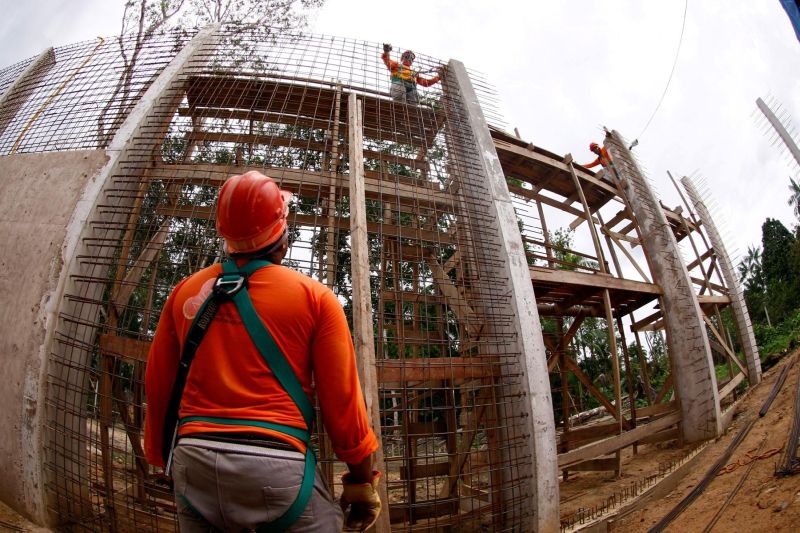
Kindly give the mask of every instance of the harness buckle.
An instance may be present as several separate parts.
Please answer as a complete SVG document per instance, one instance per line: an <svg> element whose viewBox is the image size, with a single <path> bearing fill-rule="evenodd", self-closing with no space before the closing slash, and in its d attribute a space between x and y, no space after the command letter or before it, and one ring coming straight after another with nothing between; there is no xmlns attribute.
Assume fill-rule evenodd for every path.
<svg viewBox="0 0 800 533"><path fill-rule="evenodd" d="M247 287L247 274L240 272L234 272L230 273L222 273L218 275L212 291L217 295L229 298L234 296L243 288ZM233 276L238 276L234 279L229 278Z"/></svg>

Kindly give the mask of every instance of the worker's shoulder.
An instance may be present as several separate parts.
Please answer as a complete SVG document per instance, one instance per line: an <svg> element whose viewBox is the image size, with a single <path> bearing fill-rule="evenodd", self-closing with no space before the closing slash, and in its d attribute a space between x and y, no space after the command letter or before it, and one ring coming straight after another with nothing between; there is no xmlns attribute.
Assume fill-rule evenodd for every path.
<svg viewBox="0 0 800 533"><path fill-rule="evenodd" d="M284 281L288 283L295 283L314 293L327 293L334 294L327 286L307 275L291 268L281 265L275 265L269 268L274 272L274 276L279 276Z"/></svg>

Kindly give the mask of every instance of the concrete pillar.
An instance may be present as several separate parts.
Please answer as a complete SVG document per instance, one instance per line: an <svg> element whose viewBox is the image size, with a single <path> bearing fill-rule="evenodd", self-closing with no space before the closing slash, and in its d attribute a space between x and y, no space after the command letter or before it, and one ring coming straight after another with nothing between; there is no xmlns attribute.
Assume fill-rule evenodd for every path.
<svg viewBox="0 0 800 533"><path fill-rule="evenodd" d="M55 55L52 47L46 50L34 59L5 91L0 96L0 137L13 119L16 113L26 101L32 91L34 82L43 76L55 62Z"/></svg>
<svg viewBox="0 0 800 533"><path fill-rule="evenodd" d="M640 231L643 249L648 260L654 281L663 291L661 303L673 376L682 415L682 433L686 442L695 442L716 437L721 431L721 412L713 359L701 308L672 230L655 195L619 133L615 131L606 137L605 146L613 159L612 178L618 182L632 209Z"/></svg>
<svg viewBox="0 0 800 533"><path fill-rule="evenodd" d="M683 177L681 181L709 237L712 246L718 259L717 265L721 272L727 288L733 313L747 365L750 384L755 385L761 381L761 364L752 326L744 298L743 291L722 239L708 210L692 181L687 177Z"/></svg>
<svg viewBox="0 0 800 533"><path fill-rule="evenodd" d="M530 493L521 495L507 495L507 501L518 507L506 512L510 516L527 516L532 510L533 520L524 522L523 527L545 532L559 530L559 508L557 455L552 403L545 351L537 308L523 245L510 195L499 159L478 99L463 64L451 59L445 81L445 92L457 116L448 118L448 128L456 124L470 128L467 132L449 133L465 153L477 154L477 158L467 162L471 168L463 171L477 173L480 178L463 180L459 184L467 197L488 198L490 209L487 219L493 222L472 226L473 233L485 232L485 236L475 238L475 242L491 239L499 246L499 253L489 258L480 256L492 253L477 246L475 252L481 260L481 270L492 269L491 277L505 280L508 295L507 308L492 310L508 320L486 324L505 336L512 345L509 350L520 354L514 372L520 375L519 381L511 385L523 400L508 407L511 411L502 413L506 420L514 422L527 437L527 450L501 450L508 457L530 457L530 464L519 466L520 470L500 473L508 480L516 478L529 480Z"/></svg>
<svg viewBox="0 0 800 533"><path fill-rule="evenodd" d="M79 258L93 254L86 240L113 237L113 232L100 230L88 221L125 223L125 215L99 213L99 205L117 205L119 198L109 194L109 187L139 189L136 183L113 184L112 179L124 165L129 172L132 164L147 165L146 160L136 163L132 145L143 142L142 127L172 118L155 110L175 89L175 80L185 74L196 51L210 41L216 28L202 30L161 73L133 109L106 150L44 154L22 154L1 158L3 210L3 227L11 230L0 238L2 264L0 286L11 298L5 307L0 346L4 360L14 360L0 394L4 407L0 424L8 430L0 441L0 468L4 474L0 489L0 499L39 525L56 525L57 517L48 512L54 508L74 519L95 511L89 493L88 432L86 413L88 374L99 321L99 306L64 298L66 294L86 296L88 300L101 301L103 287L97 283L94 295L81 288L79 276L108 276L108 267L84 266ZM149 139L157 147L161 139Z"/></svg>

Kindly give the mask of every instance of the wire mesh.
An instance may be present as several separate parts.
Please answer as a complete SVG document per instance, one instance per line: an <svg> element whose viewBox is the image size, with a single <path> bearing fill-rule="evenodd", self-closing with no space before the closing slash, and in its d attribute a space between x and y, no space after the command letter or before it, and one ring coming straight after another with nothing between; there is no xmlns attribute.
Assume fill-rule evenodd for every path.
<svg viewBox="0 0 800 533"><path fill-rule="evenodd" d="M144 408L143 379L148 347L168 292L183 277L222 258L223 250L213 224L216 191L228 176L253 168L273 177L295 195L290 214L290 249L285 263L333 288L351 321L353 311L349 224L348 94L355 92L363 102L365 183L375 344L390 517L393 529L518 530L530 516L530 451L515 418L525 411L513 339L501 333L511 320L505 280L495 274L502 263L479 157L463 111L458 87L450 82L420 90L419 106L396 102L389 97L389 73L380 59L380 45L332 37L283 35L222 30L193 53L187 69L163 95L128 149L89 225L79 269L65 298L50 367L48 484L53 510L63 525L94 531L174 531L173 499L158 472L144 462L141 443ZM313 437L324 471L332 482L345 467L333 457L328 439L321 430ZM64 149L37 129L22 143L26 150ZM96 142L89 130L97 125L96 115L81 121L86 130L72 146ZM74 50L67 73L94 51L87 43ZM157 42L147 56L168 59L169 40ZM420 70L433 69L440 61L420 54L415 63ZM153 73L135 70L140 89L152 81ZM53 110L72 107L71 99L53 103ZM90 100L110 93L92 90ZM23 114L37 106L25 104Z"/></svg>
<svg viewBox="0 0 800 533"><path fill-rule="evenodd" d="M153 38L140 48L133 36L93 40L57 48L54 62L37 70L21 82L0 112L0 155L100 148L106 147L124 119L158 74L192 35L181 31ZM3 70L0 76L10 84L23 71L20 63Z"/></svg>

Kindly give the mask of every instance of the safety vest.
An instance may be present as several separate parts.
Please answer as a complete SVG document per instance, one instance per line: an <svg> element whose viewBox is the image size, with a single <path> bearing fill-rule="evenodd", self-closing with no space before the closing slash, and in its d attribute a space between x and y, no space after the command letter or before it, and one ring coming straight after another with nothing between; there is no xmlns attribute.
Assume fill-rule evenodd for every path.
<svg viewBox="0 0 800 533"><path fill-rule="evenodd" d="M398 67L392 74L392 81L402 82L405 83L410 82L414 82L416 72L409 68L405 66L402 62L397 63Z"/></svg>
<svg viewBox="0 0 800 533"><path fill-rule="evenodd" d="M251 260L239 268L232 259L222 264L222 273L218 275L212 292L201 306L188 331L164 423L162 455L165 459L167 473L171 467L172 452L177 439L178 427L186 423L201 421L224 425L246 426L264 428L283 433L299 440L306 446L304 474L297 497L284 514L271 522L260 525L255 531L262 533L284 531L295 523L306 507L312 493L315 477L316 457L310 443L310 432L314 418L314 409L285 356L258 315L247 291L247 280L257 270L272 264L265 260ZM303 429L265 421L236 419L221 417L191 416L178 420L178 413L191 362L220 305L227 302L234 303L249 336L273 374L301 412L307 429Z"/></svg>

